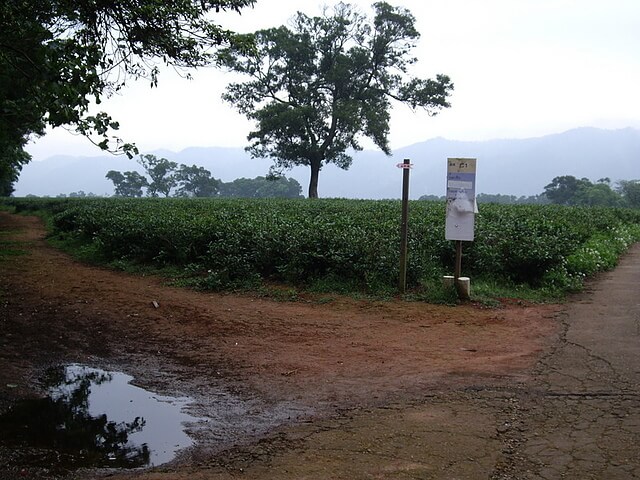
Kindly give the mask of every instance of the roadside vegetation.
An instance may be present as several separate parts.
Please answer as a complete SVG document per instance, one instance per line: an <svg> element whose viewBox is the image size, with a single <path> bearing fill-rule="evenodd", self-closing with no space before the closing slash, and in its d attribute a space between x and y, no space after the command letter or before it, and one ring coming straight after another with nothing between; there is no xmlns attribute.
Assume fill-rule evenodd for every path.
<svg viewBox="0 0 640 480"><path fill-rule="evenodd" d="M290 294L302 290L329 293L354 293L381 296L396 294L399 265L399 234L400 202L338 199L309 201L301 199L174 199L75 198L59 199L29 198L5 198L2 203L18 212L44 212L48 216L52 238L60 245L69 245L84 258L120 268L151 268L170 273L180 284L212 290L246 289L259 290L274 284L285 286ZM640 240L640 209L568 207L555 205L506 205L486 204L476 218L476 241L464 243L463 274L472 278L475 298L483 300L504 296L539 300L554 299L581 288L586 277L615 266L619 257L632 243ZM408 277L409 297L428 301L449 302L453 297L441 287L441 275L452 274L455 256L454 244L444 239L445 204L441 202L412 201L410 207L410 225Z"/></svg>

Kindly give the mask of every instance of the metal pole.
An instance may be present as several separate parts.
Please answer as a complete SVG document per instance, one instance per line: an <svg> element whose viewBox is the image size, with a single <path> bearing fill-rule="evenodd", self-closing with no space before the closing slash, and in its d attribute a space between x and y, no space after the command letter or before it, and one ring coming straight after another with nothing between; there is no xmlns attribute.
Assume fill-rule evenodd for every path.
<svg viewBox="0 0 640 480"><path fill-rule="evenodd" d="M410 159L404 159L402 192L402 207L401 230L400 261L400 268L399 289L401 294L406 293L407 260L408 256L408 211L409 189L409 171Z"/></svg>

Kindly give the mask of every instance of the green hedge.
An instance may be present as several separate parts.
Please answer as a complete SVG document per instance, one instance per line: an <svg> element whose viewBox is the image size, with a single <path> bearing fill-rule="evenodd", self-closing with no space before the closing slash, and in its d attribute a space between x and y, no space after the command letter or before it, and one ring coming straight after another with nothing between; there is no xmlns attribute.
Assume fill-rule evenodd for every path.
<svg viewBox="0 0 640 480"><path fill-rule="evenodd" d="M398 277L400 202L335 199L308 200L304 199L114 199L5 199L3 203L15 206L16 210L43 209L53 212L54 234L71 234L91 244L108 259L183 267L202 276L210 287L227 287L251 280L270 279L305 285L329 279L371 291L395 287ZM627 209L520 205L499 205L485 204L476 218L476 241L464 245L463 274L541 287L550 286L569 288L576 286L576 280L612 265L629 244L640 239L640 211ZM410 225L408 282L411 287L453 270L454 244L444 239L445 204L438 202L413 201L410 205ZM598 254L607 258L602 261L592 261Z"/></svg>

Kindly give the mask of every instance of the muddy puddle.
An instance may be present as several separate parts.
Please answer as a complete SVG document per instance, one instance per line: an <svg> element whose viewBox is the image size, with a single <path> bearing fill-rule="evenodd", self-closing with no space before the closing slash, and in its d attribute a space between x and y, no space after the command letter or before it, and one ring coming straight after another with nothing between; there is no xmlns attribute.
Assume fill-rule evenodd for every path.
<svg viewBox="0 0 640 480"><path fill-rule="evenodd" d="M184 431L186 426L200 420L184 412L184 408L189 402L189 398L177 398L158 395L131 384L132 377L121 372L107 371L80 365L67 365L48 370L44 383L46 394L45 398L29 399L16 404L0 417L0 445L13 450L12 461L17 465L44 468L51 471L69 471L81 468L140 468L163 464L173 459L178 451L193 444L193 440Z"/></svg>

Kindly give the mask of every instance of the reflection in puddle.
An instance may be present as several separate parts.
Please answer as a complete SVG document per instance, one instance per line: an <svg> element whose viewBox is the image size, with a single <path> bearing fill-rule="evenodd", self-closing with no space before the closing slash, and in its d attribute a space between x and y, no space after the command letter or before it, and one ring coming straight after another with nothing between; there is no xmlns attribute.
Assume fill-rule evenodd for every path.
<svg viewBox="0 0 640 480"><path fill-rule="evenodd" d="M0 416L0 444L16 450L15 460L24 465L39 466L57 470L70 470L85 467L135 468L162 464L171 460L178 450L194 443L184 431L184 423L198 420L181 411L190 399L159 396L129 383L133 377L119 372L110 372L78 365L71 365L48 370L46 382L48 397L22 401Z"/></svg>

